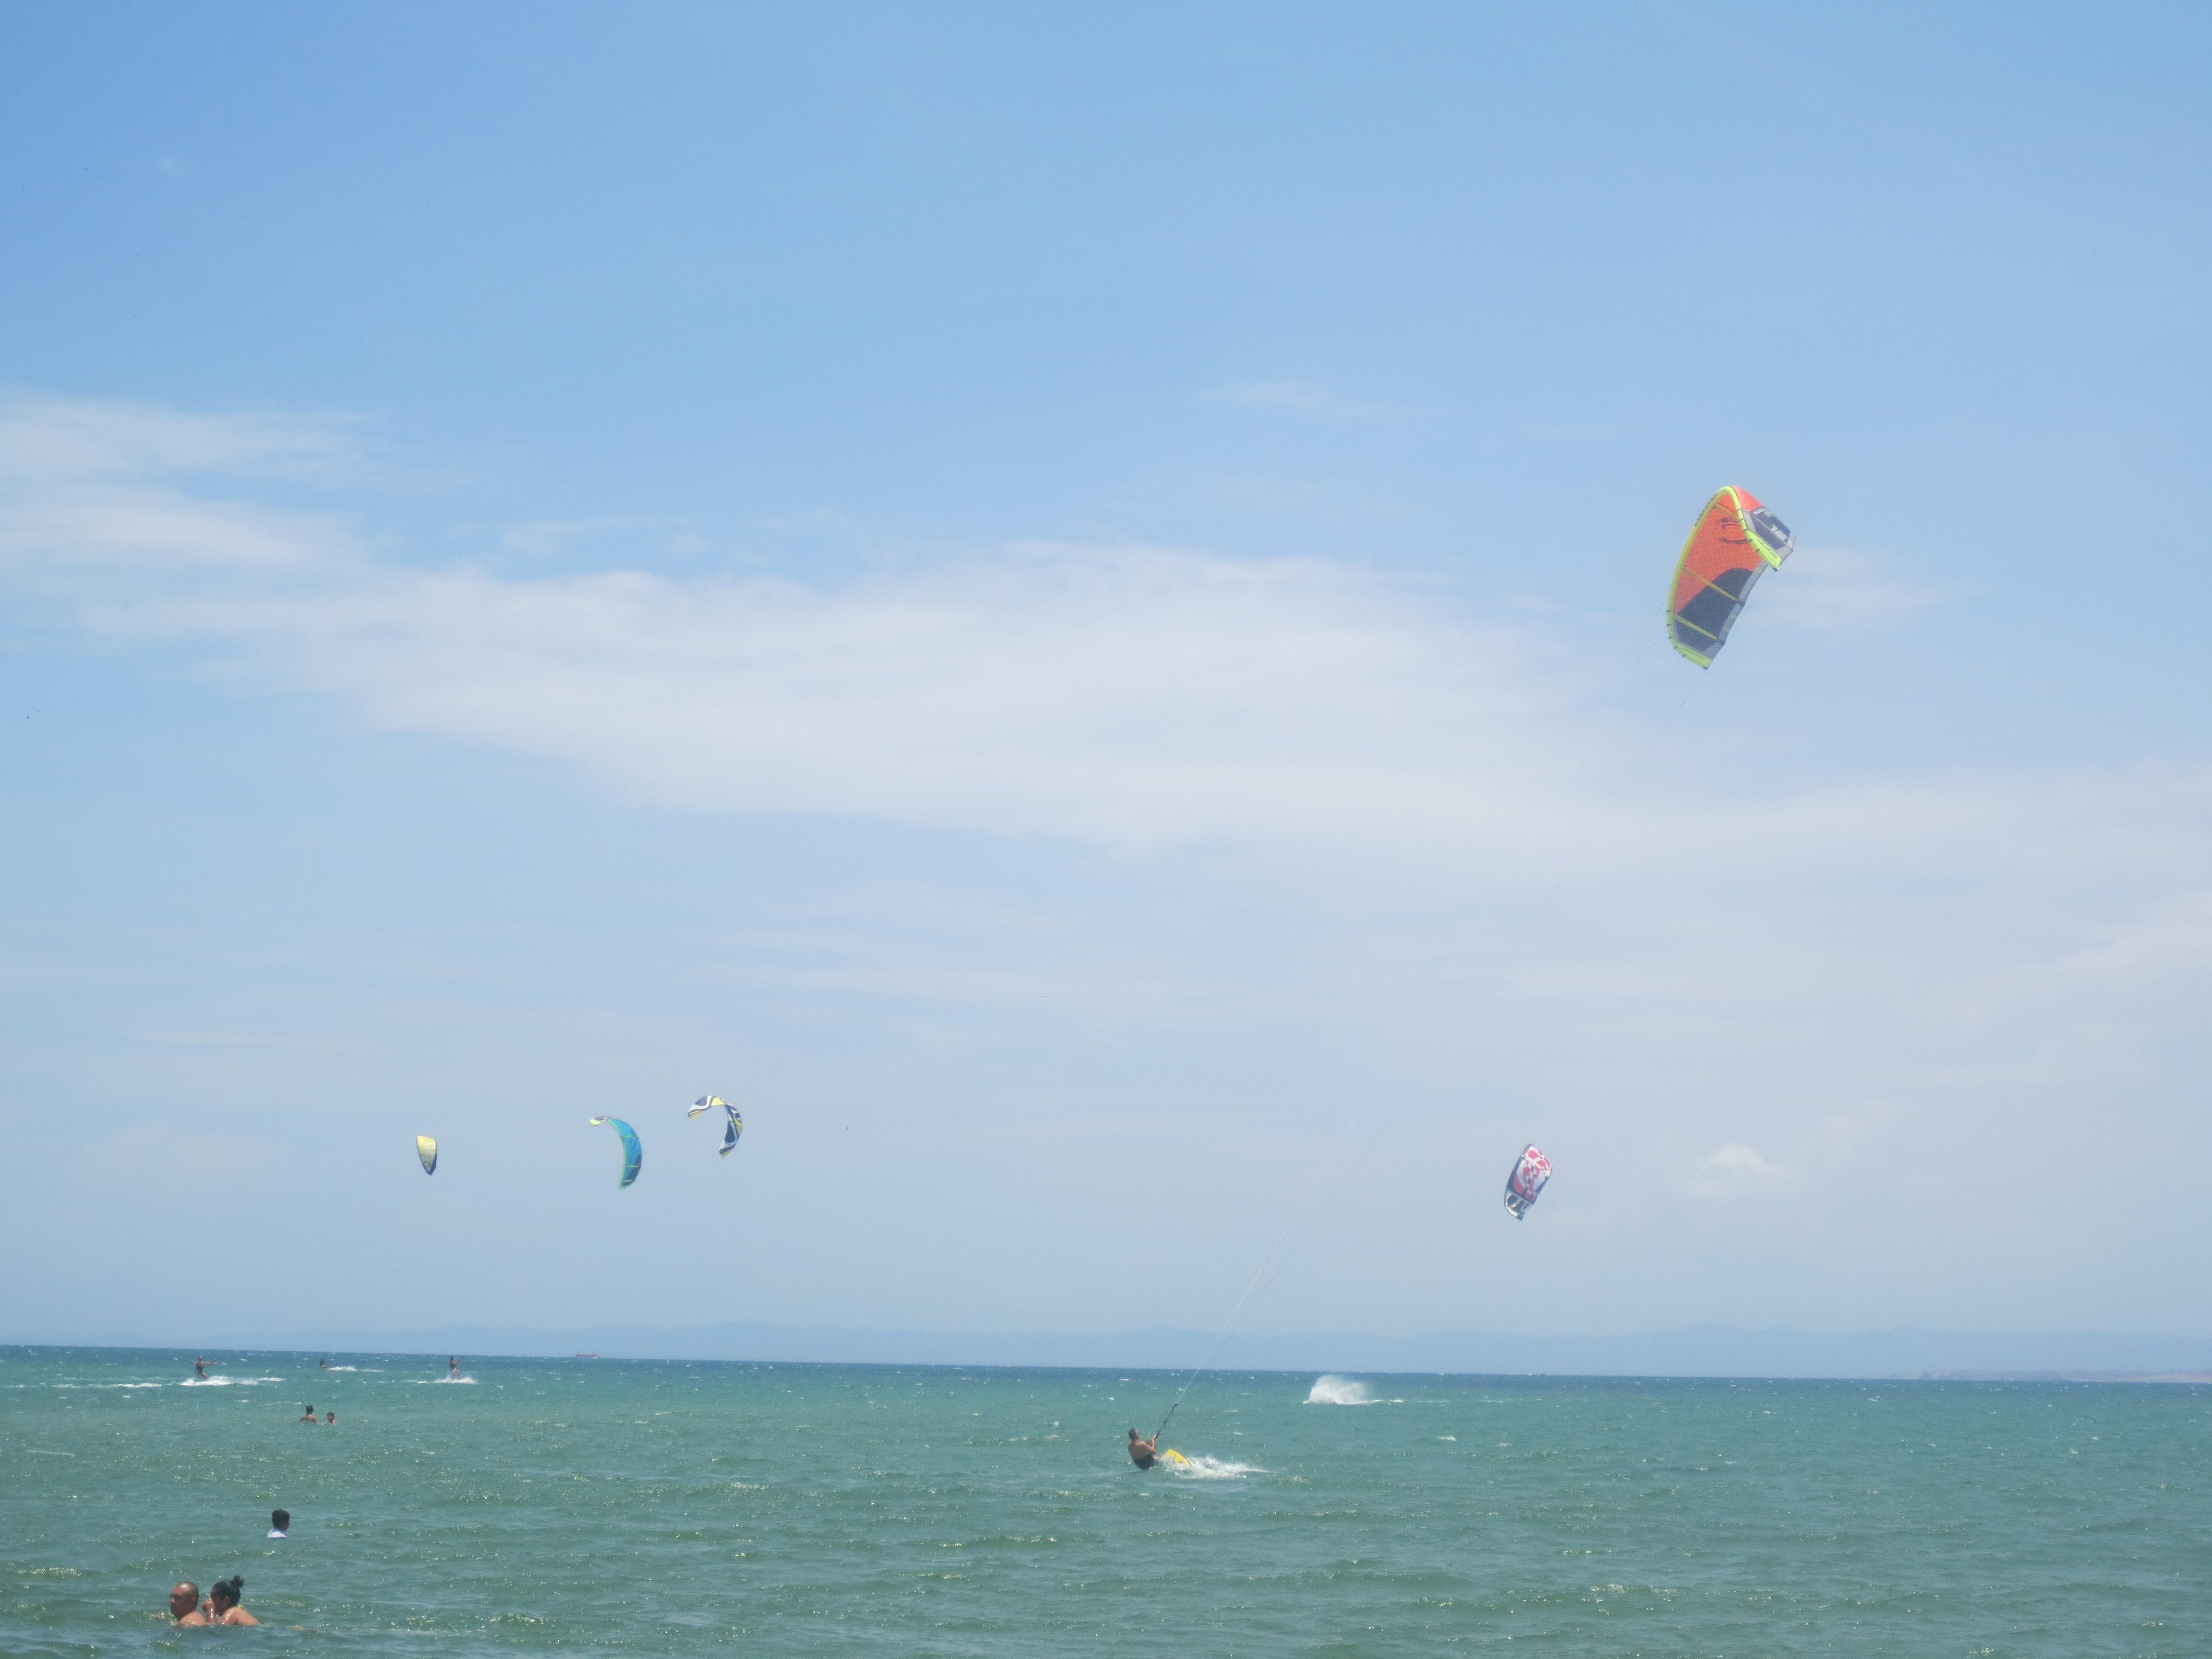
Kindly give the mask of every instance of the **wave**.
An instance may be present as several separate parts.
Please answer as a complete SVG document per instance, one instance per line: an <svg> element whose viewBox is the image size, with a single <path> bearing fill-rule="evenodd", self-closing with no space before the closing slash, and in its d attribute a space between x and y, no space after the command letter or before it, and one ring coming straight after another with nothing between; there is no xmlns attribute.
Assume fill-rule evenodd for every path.
<svg viewBox="0 0 2212 1659"><path fill-rule="evenodd" d="M1345 1406L1363 1406L1386 1403L1404 1403L1402 1400L1384 1400L1374 1395L1365 1384L1357 1380L1326 1373L1316 1380L1304 1403Z"/></svg>
<svg viewBox="0 0 2212 1659"><path fill-rule="evenodd" d="M476 1385L477 1380L470 1376L441 1377L433 1379L415 1379L418 1385L448 1385L456 1384Z"/></svg>
<svg viewBox="0 0 2212 1659"><path fill-rule="evenodd" d="M234 1386L234 1380L227 1376L214 1376L186 1378L180 1382L181 1387L210 1387Z"/></svg>

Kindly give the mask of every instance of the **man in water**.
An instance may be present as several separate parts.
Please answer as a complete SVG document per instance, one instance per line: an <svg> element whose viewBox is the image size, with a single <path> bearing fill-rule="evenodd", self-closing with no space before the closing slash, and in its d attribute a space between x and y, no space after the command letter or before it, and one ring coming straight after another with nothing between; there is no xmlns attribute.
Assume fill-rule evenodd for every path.
<svg viewBox="0 0 2212 1659"><path fill-rule="evenodd" d="M336 1419L334 1410L325 1413L324 1421L326 1425L334 1425Z"/></svg>
<svg viewBox="0 0 2212 1659"><path fill-rule="evenodd" d="M457 1357L449 1357L449 1379L456 1379L459 1376L460 1373Z"/></svg>
<svg viewBox="0 0 2212 1659"><path fill-rule="evenodd" d="M204 1379L207 1376L206 1362L203 1356L195 1359L196 1373L198 1376Z"/></svg>
<svg viewBox="0 0 2212 1659"><path fill-rule="evenodd" d="M1139 1439L1136 1428L1133 1427L1128 1431L1128 1453L1133 1463L1139 1469L1150 1469L1157 1461L1157 1433L1151 1439Z"/></svg>
<svg viewBox="0 0 2212 1659"><path fill-rule="evenodd" d="M243 1582L242 1576L235 1576L230 1579L218 1582L211 1587L207 1611L210 1625L257 1626L261 1622L240 1605Z"/></svg>
<svg viewBox="0 0 2212 1659"><path fill-rule="evenodd" d="M298 1421L312 1425L319 1422L314 1408L310 1403L305 1407L302 1417Z"/></svg>
<svg viewBox="0 0 2212 1659"><path fill-rule="evenodd" d="M328 1370L327 1358L319 1358L318 1364L319 1369Z"/></svg>
<svg viewBox="0 0 2212 1659"><path fill-rule="evenodd" d="M188 1581L178 1583L169 1595L169 1611L177 1626L206 1626L210 1622L200 1611L198 1589L196 1584Z"/></svg>
<svg viewBox="0 0 2212 1659"><path fill-rule="evenodd" d="M271 1529L266 1536L270 1539L288 1539L290 1517L288 1510L279 1508L271 1512Z"/></svg>

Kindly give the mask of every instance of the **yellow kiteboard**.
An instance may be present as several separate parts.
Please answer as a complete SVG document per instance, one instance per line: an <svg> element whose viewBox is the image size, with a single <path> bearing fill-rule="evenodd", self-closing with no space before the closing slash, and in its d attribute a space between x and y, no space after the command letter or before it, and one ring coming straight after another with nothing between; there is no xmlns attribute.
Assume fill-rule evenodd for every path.
<svg viewBox="0 0 2212 1659"><path fill-rule="evenodd" d="M1188 1467L1188 1461L1180 1451L1169 1448L1159 1454L1161 1460L1178 1466Z"/></svg>

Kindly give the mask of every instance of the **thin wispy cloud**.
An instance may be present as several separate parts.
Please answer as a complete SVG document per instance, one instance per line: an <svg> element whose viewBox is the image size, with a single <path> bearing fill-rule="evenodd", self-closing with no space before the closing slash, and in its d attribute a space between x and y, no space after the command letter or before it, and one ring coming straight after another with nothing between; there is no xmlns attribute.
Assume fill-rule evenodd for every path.
<svg viewBox="0 0 2212 1659"><path fill-rule="evenodd" d="M514 550L538 556L550 556L580 544L636 538L642 532L659 532L656 539L661 545L684 551L697 551L705 545L702 540L688 531L681 520L647 517L611 516L577 520L536 520L508 526L500 535L501 544Z"/></svg>
<svg viewBox="0 0 2212 1659"><path fill-rule="evenodd" d="M1808 544L1773 581L1762 584L1756 600L1763 625L1819 631L1862 634L1894 630L1914 624L1926 611L1967 595L1917 577L1897 557L1845 547Z"/></svg>
<svg viewBox="0 0 2212 1659"><path fill-rule="evenodd" d="M1753 1147L1739 1143L1726 1144L1698 1162L1690 1188L1697 1196L1710 1199L1730 1199L1776 1191L1789 1182L1792 1172L1772 1163Z"/></svg>
<svg viewBox="0 0 2212 1659"><path fill-rule="evenodd" d="M1205 394L1206 401L1302 416L1346 419L1373 419L1405 412L1391 405L1364 400L1347 399L1317 383L1305 380L1287 380L1236 384L1216 388Z"/></svg>
<svg viewBox="0 0 2212 1659"><path fill-rule="evenodd" d="M1770 848L1871 872L1946 867L1967 846L1978 863L2093 864L2140 853L2129 812L2203 790L2195 775L2112 776L2095 793L2053 789L2049 778L1861 779L1781 796L1735 790L1654 753L1651 732L1604 713L1556 640L1524 618L1486 616L1449 595L1322 559L1232 559L1178 547L1033 543L972 550L927 567L828 584L723 574L674 577L624 569L534 576L381 562L343 517L258 501L240 477L352 465L341 426L41 401L0 409L0 550L21 582L73 607L82 626L112 635L199 641L251 681L328 694L371 724L488 744L577 764L637 799L691 810L842 813L943 828L1146 847L1187 842L1514 851L1522 870L1571 861L1583 874L1632 875L1717 842L1738 847L1737 878L1755 878ZM552 539L631 521L533 527Z"/></svg>
<svg viewBox="0 0 2212 1659"><path fill-rule="evenodd" d="M1325 559L1228 557L1187 546L1034 542L975 548L839 580L603 568L544 573L388 554L371 492L324 511L299 507L301 467L362 477L339 423L214 419L125 406L0 408L0 557L16 611L100 645L186 652L240 692L312 693L362 725L544 759L589 790L686 813L829 817L1082 850L1169 913L1205 906L1216 920L1176 940L1066 895L1014 906L984 872L939 890L872 888L845 905L798 908L711 942L705 974L747 995L877 999L925 1025L1034 1018L1160 1034L1333 1024L1454 1096L1578 1103L1543 1132L1568 1197L1585 1181L1627 1206L1645 1182L1714 1218L1775 1217L1864 1188L1885 1136L1936 1147L1998 1146L2025 1101L2049 1118L2106 1078L2147 1075L2175 1053L2174 1016L2212 990L2212 775L2191 764L1855 773L1789 788L1613 703L1576 657L1575 617L1489 611L1454 591Z"/></svg>

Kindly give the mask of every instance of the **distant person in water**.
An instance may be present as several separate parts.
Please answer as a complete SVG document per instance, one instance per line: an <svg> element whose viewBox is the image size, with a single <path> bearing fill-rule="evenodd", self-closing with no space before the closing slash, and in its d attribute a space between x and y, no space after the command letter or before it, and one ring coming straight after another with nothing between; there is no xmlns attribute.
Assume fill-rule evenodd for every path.
<svg viewBox="0 0 2212 1659"><path fill-rule="evenodd" d="M302 1417L296 1420L309 1424L315 1424L319 1422L315 1409L311 1403L305 1407Z"/></svg>
<svg viewBox="0 0 2212 1659"><path fill-rule="evenodd" d="M324 1421L326 1425L334 1425L336 1419L334 1410L325 1413Z"/></svg>
<svg viewBox="0 0 2212 1659"><path fill-rule="evenodd" d="M196 1583L187 1581L177 1583L170 1592L168 1604L170 1614L179 1626L206 1626L210 1621L201 1613L199 1592Z"/></svg>
<svg viewBox="0 0 2212 1659"><path fill-rule="evenodd" d="M206 1362L204 1357L195 1358L196 1375L203 1379L207 1376Z"/></svg>
<svg viewBox="0 0 2212 1659"><path fill-rule="evenodd" d="M449 1357L449 1378L457 1378L461 1375L457 1357Z"/></svg>
<svg viewBox="0 0 2212 1659"><path fill-rule="evenodd" d="M209 1624L256 1626L260 1621L240 1606L243 1581L242 1576L235 1576L229 1579L218 1582L211 1587L207 1611Z"/></svg>
<svg viewBox="0 0 2212 1659"><path fill-rule="evenodd" d="M288 1539L291 1519L287 1510L280 1508L271 1511L271 1528L267 1536L270 1539Z"/></svg>
<svg viewBox="0 0 2212 1659"><path fill-rule="evenodd" d="M1136 1428L1133 1427L1128 1431L1127 1451L1133 1463L1139 1469L1150 1469L1157 1461L1157 1434L1151 1439L1139 1439Z"/></svg>
<svg viewBox="0 0 2212 1659"><path fill-rule="evenodd" d="M328 1370L328 1363L326 1358L319 1358L318 1364L319 1369Z"/></svg>

